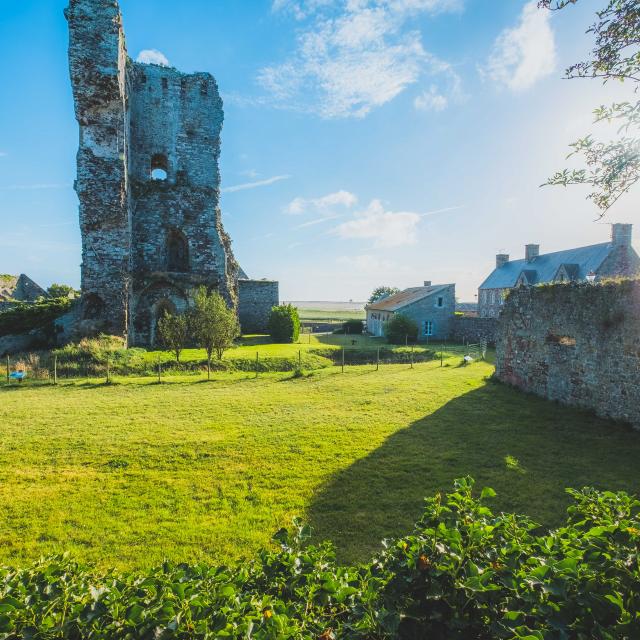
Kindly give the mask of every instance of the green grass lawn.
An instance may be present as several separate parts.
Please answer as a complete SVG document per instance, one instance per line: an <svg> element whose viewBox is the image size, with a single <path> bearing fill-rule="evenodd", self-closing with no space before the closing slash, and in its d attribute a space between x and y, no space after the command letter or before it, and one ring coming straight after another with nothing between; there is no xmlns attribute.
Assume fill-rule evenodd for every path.
<svg viewBox="0 0 640 640"><path fill-rule="evenodd" d="M315 538L335 541L342 561L366 560L384 537L403 533L420 514L423 497L450 487L453 479L467 473L498 491L495 508L522 511L550 526L560 520L567 502L563 488L590 485L611 489L640 490L640 433L487 381L493 367L481 362L462 368L452 357L442 369L436 361L414 366L351 367L343 375L334 366L297 380L289 374L270 374L255 378L246 373L216 373L210 383L194 376L174 377L160 386L148 378L123 378L111 386L94 383L0 385L0 562L19 564L51 552L69 551L75 557L105 566L138 567L159 563L162 559L218 561L250 556L295 515L303 516L314 528Z"/></svg>

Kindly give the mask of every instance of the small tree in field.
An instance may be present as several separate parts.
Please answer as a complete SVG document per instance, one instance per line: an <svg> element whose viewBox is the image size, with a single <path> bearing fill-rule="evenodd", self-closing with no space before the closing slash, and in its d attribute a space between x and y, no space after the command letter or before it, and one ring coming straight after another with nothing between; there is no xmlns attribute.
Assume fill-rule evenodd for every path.
<svg viewBox="0 0 640 640"><path fill-rule="evenodd" d="M208 379L210 379L211 359L214 352L220 361L224 353L232 345L234 340L240 333L240 327L235 311L227 306L226 302L218 292L208 293L205 287L201 287L196 290L194 297L194 305L192 313L192 331L198 345L206 350Z"/></svg>
<svg viewBox="0 0 640 640"><path fill-rule="evenodd" d="M271 314L269 320L269 332L274 342L279 343L294 343L298 341L300 332L300 321L297 308L291 305L281 305L272 307Z"/></svg>
<svg viewBox="0 0 640 640"><path fill-rule="evenodd" d="M186 316L182 315L171 314L165 311L164 316L158 320L158 331L163 344L174 353L177 362L180 363L180 355L186 343L188 336L188 324Z"/></svg>
<svg viewBox="0 0 640 640"><path fill-rule="evenodd" d="M394 314L390 320L385 323L384 328L385 337L390 344L401 344L407 342L416 342L418 335L418 326L413 320L401 314Z"/></svg>
<svg viewBox="0 0 640 640"><path fill-rule="evenodd" d="M401 291L397 287L385 286L378 286L372 293L369 298L368 303L371 304L385 298L400 292Z"/></svg>

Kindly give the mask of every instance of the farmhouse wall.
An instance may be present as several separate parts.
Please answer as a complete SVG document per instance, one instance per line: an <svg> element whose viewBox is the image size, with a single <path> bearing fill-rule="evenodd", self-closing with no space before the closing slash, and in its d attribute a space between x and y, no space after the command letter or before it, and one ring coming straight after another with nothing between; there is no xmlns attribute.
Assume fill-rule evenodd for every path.
<svg viewBox="0 0 640 640"><path fill-rule="evenodd" d="M495 344L498 319L491 317L480 317L456 316L453 320L452 333L451 337L455 342L474 343L479 343L485 340L490 346Z"/></svg>
<svg viewBox="0 0 640 640"><path fill-rule="evenodd" d="M415 321L419 328L418 337L419 341L449 339L451 335L455 313L455 285L450 285L444 289L436 291L431 295L401 309L399 313ZM433 325L433 335L426 337L425 332L425 321L431 321ZM443 306L438 307L438 297L443 297Z"/></svg>
<svg viewBox="0 0 640 640"><path fill-rule="evenodd" d="M279 286L277 281L241 279L238 282L238 302L239 319L243 333L262 332L267 331L269 318L272 307L279 305Z"/></svg>
<svg viewBox="0 0 640 640"><path fill-rule="evenodd" d="M618 420L640 427L640 279L598 284L566 284L518 289L512 292L505 304L498 327L496 345L496 374L500 380L543 397L577 407L593 410L599 415Z"/></svg>

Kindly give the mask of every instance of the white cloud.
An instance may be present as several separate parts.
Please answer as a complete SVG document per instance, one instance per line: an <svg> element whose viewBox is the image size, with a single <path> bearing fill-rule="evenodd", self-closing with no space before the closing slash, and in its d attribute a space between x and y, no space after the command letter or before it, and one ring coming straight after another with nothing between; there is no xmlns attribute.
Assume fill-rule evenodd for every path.
<svg viewBox="0 0 640 640"><path fill-rule="evenodd" d="M518 26L504 30L496 40L486 68L481 71L497 83L503 85L516 92L528 89L541 79L553 73L556 67L556 50L554 34L550 24L551 12L538 9L536 0L532 0L524 6Z"/></svg>
<svg viewBox="0 0 640 640"><path fill-rule="evenodd" d="M333 230L333 234L343 238L370 239L374 241L374 246L379 248L392 247L415 244L417 240L418 225L421 219L421 215L413 212L393 212L385 210L380 200L375 199L371 201L367 208L355 214L354 219L339 225Z"/></svg>
<svg viewBox="0 0 640 640"><path fill-rule="evenodd" d="M333 220L344 217L342 214L332 214L334 215L329 215L306 222L293 227L297 230L314 226Z"/></svg>
<svg viewBox="0 0 640 640"><path fill-rule="evenodd" d="M169 61L163 53L155 49L145 49L140 52L137 57L137 62L147 64L152 64L169 67L170 65Z"/></svg>
<svg viewBox="0 0 640 640"><path fill-rule="evenodd" d="M345 190L341 190L336 192L328 194L322 197L313 199L309 199L298 197L291 201L285 209L285 212L292 215L299 215L306 212L326 213L331 211L333 208L338 207L350 208L357 203L357 197L353 194Z"/></svg>
<svg viewBox="0 0 640 640"><path fill-rule="evenodd" d="M323 117L363 117L373 109L390 101L415 82L426 72L431 74L443 72L449 66L427 52L422 45L420 32L405 27L410 18L420 13L434 13L453 10L460 7L460 0L274 0L273 10L287 10L300 20L307 20L298 35L296 50L288 61L261 69L258 81L269 93L277 106L316 112Z"/></svg>
<svg viewBox="0 0 640 640"><path fill-rule="evenodd" d="M420 111L431 111L440 112L447 108L448 104L448 99L438 91L438 88L432 84L428 91L424 91L414 99L414 107Z"/></svg>
<svg viewBox="0 0 640 640"><path fill-rule="evenodd" d="M235 185L220 189L224 193L230 193L267 186L283 180L289 179L291 175L277 175L263 180Z"/></svg>

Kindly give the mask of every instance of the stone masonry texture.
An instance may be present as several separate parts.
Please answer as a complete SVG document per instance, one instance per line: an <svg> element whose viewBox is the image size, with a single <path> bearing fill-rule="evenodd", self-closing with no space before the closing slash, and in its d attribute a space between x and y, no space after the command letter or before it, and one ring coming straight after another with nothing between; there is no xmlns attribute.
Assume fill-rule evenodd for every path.
<svg viewBox="0 0 640 640"><path fill-rule="evenodd" d="M640 428L640 280L622 280L593 284L563 284L515 289L507 299L498 324L496 347L496 375L502 381L527 391L565 404L592 410L601 416L629 423Z"/></svg>
<svg viewBox="0 0 640 640"><path fill-rule="evenodd" d="M127 54L120 10L116 0L71 0L66 13L70 34L69 57L76 116L80 129L77 178L75 186L80 202L80 224L82 236L81 332L103 331L127 337L129 344L146 346L157 343L156 323L165 311L182 312L189 306L193 290L200 285L220 292L230 306L238 308L238 266L231 248L231 242L222 225L219 203L220 187L220 137L224 116L216 80L208 73L184 74L173 68L133 62ZM246 296L255 317L258 302Z"/></svg>

